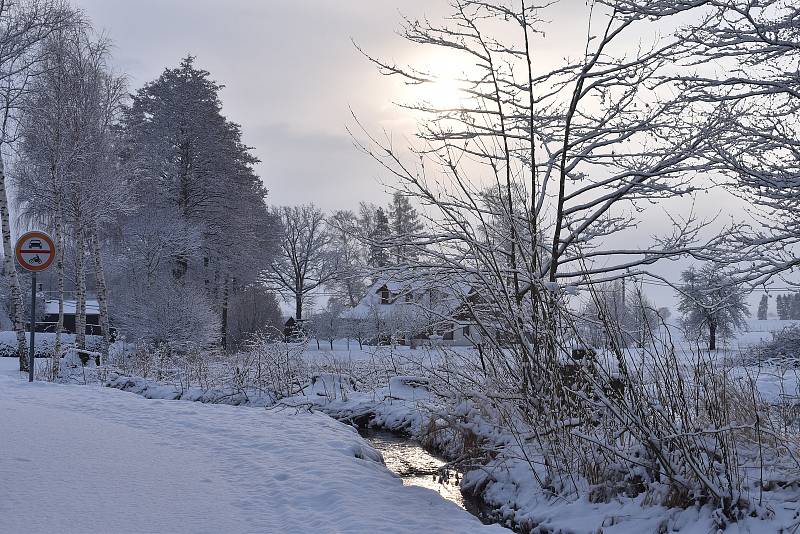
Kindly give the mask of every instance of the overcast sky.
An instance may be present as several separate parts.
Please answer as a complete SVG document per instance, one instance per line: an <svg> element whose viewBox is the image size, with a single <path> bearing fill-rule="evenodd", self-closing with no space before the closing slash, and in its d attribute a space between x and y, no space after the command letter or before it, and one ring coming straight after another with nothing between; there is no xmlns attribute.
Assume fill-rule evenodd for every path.
<svg viewBox="0 0 800 534"><path fill-rule="evenodd" d="M411 18L429 17L435 20L448 11L445 0L150 0L73 0L114 43L114 65L128 75L131 92L159 76L165 67L175 67L188 53L197 56L197 65L211 72L213 78L226 86L221 95L226 117L242 125L245 141L262 161L257 170L269 190L269 204L293 204L313 202L324 209L355 209L361 200L385 204L387 199L382 181L390 180L373 161L355 149L345 127L352 124L350 108L373 130L384 128L400 138L414 131L413 120L391 102L410 99L411 93L398 82L379 76L374 67L357 52L350 39L354 39L369 53L401 62L421 63L429 60L438 68L453 68L443 57L425 57L396 35L403 13ZM586 3L582 0L565 0L550 12L563 20L549 26L550 33L540 42L539 55L557 61L570 46L581 46L586 30L583 25ZM680 267L664 266L671 278L677 278ZM639 230L649 231L647 221Z"/></svg>
<svg viewBox="0 0 800 534"><path fill-rule="evenodd" d="M226 86L221 95L226 116L243 126L244 139L262 161L257 170L270 191L270 204L316 203L324 209L355 208L359 200L386 203L379 166L354 148L345 128L351 123L350 108L372 129L386 129L401 137L414 131L413 121L391 102L411 100L410 91L397 80L384 78L353 46L351 38L371 54L401 62L432 65L437 69L454 68L444 57L420 56L429 53L406 43L396 35L403 14L413 19L427 17L436 20L449 11L446 0L158 0L73 0L114 43L114 64L129 76L131 92L159 76L165 67L175 67L188 53L197 56L197 65L211 72L213 78ZM571 42L586 30L574 24L547 37L547 47ZM567 0L550 11L554 13L572 12L572 21L584 18L574 12L586 8L585 0Z"/></svg>
<svg viewBox="0 0 800 534"><path fill-rule="evenodd" d="M403 12L416 16L433 12L442 2L415 0L397 2L366 0L339 1L329 0L224 0L74 0L92 20L98 30L105 31L115 44L114 61L119 70L129 74L131 91L156 78L166 66L175 67L189 52L197 57L197 65L211 72L215 80L226 85L221 95L227 117L242 125L245 141L262 161L257 170L270 191L270 204L292 204L312 201L324 208L355 208L359 200L385 202L377 166L354 148L345 128L349 121L351 107L371 125L409 129L399 111L390 104L404 91L398 84L385 79L353 48L351 36L367 49L386 56L407 55L409 49L395 33L401 17L396 6L401 3Z"/></svg>

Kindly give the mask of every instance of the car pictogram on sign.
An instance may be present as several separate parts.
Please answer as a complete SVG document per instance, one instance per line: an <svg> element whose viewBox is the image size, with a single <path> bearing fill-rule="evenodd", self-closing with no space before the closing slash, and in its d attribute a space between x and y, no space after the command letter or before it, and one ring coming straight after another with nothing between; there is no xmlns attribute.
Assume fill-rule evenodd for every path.
<svg viewBox="0 0 800 534"><path fill-rule="evenodd" d="M16 244L15 250L17 262L20 267L29 271L41 271L46 269L53 263L55 256L55 246L52 238L44 232L36 231L32 231L24 234L19 238Z"/></svg>

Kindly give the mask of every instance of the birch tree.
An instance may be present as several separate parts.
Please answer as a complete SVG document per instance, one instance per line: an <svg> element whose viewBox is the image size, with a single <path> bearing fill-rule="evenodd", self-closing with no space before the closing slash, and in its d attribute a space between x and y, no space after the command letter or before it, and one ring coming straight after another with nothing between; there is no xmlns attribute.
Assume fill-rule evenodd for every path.
<svg viewBox="0 0 800 534"><path fill-rule="evenodd" d="M0 224L2 228L5 271L11 278L12 321L14 330L17 334L17 347L21 371L27 369L25 354L26 349L22 299L19 282L11 248L11 219L9 215L9 201L5 170L5 152L9 144L15 143L18 106L28 87L29 80L40 72L40 64L42 57L40 45L50 34L75 22L76 16L66 3L60 0L23 0L16 2L0 2L0 114L1 127L0 132Z"/></svg>
<svg viewBox="0 0 800 534"><path fill-rule="evenodd" d="M30 221L40 221L53 229L59 251L56 266L58 282L59 317L56 328L55 359L60 355L60 334L63 327L64 275L64 250L69 242L73 250L76 297L76 345L85 348L86 310L86 272L89 262L93 268L99 306L100 323L104 338L102 353L107 356L109 340L108 297L100 246L99 230L128 210L126 186L117 172L112 128L117 121L125 93L124 79L112 74L107 64L109 42L94 37L86 23L52 34L44 43L43 73L33 82L24 103L22 117L22 167L17 179L18 198L23 215ZM59 365L53 364L55 374Z"/></svg>

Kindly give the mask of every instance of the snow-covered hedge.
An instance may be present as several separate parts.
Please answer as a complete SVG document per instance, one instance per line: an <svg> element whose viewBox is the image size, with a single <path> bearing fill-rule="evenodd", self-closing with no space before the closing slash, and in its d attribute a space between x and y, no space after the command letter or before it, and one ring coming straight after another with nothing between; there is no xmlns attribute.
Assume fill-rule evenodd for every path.
<svg viewBox="0 0 800 534"><path fill-rule="evenodd" d="M746 363L769 363L778 365L784 367L800 367L800 324L792 324L779 331L772 333L772 339L764 342L752 348L746 357Z"/></svg>
<svg viewBox="0 0 800 534"><path fill-rule="evenodd" d="M35 336L35 356L39 358L52 357L55 343L55 333L43 333L37 332ZM16 357L17 353L17 344L16 333L12 331L0 331L0 357ZM86 335L86 349L90 351L98 352L102 350L102 336ZM61 334L62 351L75 343L75 334ZM29 339L29 334L26 334L26 339Z"/></svg>

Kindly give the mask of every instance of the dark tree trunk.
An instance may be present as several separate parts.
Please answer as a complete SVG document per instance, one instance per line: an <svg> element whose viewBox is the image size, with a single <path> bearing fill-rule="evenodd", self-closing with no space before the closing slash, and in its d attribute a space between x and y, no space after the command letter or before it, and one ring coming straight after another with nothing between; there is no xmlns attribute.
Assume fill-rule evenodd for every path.
<svg viewBox="0 0 800 534"><path fill-rule="evenodd" d="M295 301L296 307L295 316L295 320L299 323L302 319L303 306L302 305L302 296L298 294L296 294Z"/></svg>
<svg viewBox="0 0 800 534"><path fill-rule="evenodd" d="M223 349L227 349L228 323L228 304L229 296L228 279L226 278L223 289L223 294L221 316L221 344Z"/></svg>
<svg viewBox="0 0 800 534"><path fill-rule="evenodd" d="M709 350L716 350L716 325L714 321L709 322Z"/></svg>

